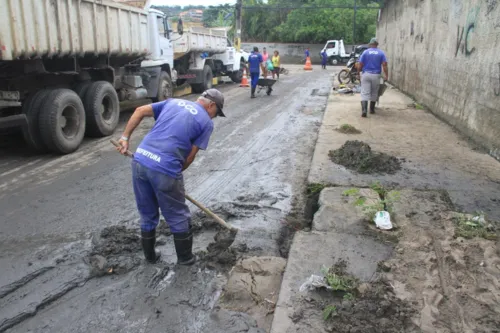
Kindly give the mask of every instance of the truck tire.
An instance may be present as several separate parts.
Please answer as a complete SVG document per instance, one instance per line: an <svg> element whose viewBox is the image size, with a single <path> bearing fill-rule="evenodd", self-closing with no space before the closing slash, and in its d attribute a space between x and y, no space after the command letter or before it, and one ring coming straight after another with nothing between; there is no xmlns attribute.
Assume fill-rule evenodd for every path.
<svg viewBox="0 0 500 333"><path fill-rule="evenodd" d="M112 135L117 126L119 121L120 108L118 96L113 86L109 82L103 81L98 81L92 83L88 88L83 101L86 118L86 127L85 134L90 137L102 137Z"/></svg>
<svg viewBox="0 0 500 333"><path fill-rule="evenodd" d="M231 79L233 82L238 84L241 83L243 76L243 71L245 67L245 63L243 62L241 62L240 65L240 69L232 74L231 77Z"/></svg>
<svg viewBox="0 0 500 333"><path fill-rule="evenodd" d="M85 127L86 121L84 108L81 100L77 94L73 91L68 89L55 89L46 97L41 107L39 116L40 132L44 143L52 152L63 154L69 154L77 149L82 141L85 133Z"/></svg>
<svg viewBox="0 0 500 333"><path fill-rule="evenodd" d="M196 93L200 93L204 92L204 91L212 88L213 84L213 75L211 67L209 65L205 65L204 67L203 74L203 83L199 84L192 85L193 91Z"/></svg>
<svg viewBox="0 0 500 333"><path fill-rule="evenodd" d="M28 97L23 104L23 112L26 116L28 122L26 126L22 129L24 138L29 147L36 151L41 153L48 152L49 150L43 141L40 131L39 122L38 118L39 118L40 109L42 104L51 91L49 90L40 90Z"/></svg>
<svg viewBox="0 0 500 333"><path fill-rule="evenodd" d="M157 97L153 98L153 102L160 102L172 97L173 95L173 86L172 81L170 76L167 72L163 71L160 74Z"/></svg>
<svg viewBox="0 0 500 333"><path fill-rule="evenodd" d="M85 99L86 94L88 90L88 89L92 83L93 82L87 81L83 82L81 82L76 85L73 90L75 91L82 101L82 103Z"/></svg>
<svg viewBox="0 0 500 333"><path fill-rule="evenodd" d="M338 64L339 62L337 58L335 57L330 57L329 60L329 64L333 66Z"/></svg>

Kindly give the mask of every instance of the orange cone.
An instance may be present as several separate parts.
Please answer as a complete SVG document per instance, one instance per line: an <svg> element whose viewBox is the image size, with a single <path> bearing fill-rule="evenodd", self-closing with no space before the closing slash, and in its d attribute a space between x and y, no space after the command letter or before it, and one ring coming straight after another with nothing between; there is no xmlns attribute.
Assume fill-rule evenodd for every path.
<svg viewBox="0 0 500 333"><path fill-rule="evenodd" d="M245 66L243 73L243 77L241 82L240 87L250 87L247 76L246 68Z"/></svg>
<svg viewBox="0 0 500 333"><path fill-rule="evenodd" d="M313 69L312 66L311 62L310 57L307 57L306 62L304 68L304 70L311 70Z"/></svg>

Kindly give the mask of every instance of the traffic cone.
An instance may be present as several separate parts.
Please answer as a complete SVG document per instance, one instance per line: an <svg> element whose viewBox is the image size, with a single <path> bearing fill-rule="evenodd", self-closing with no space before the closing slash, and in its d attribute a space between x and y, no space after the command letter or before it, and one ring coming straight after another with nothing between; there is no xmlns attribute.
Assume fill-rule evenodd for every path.
<svg viewBox="0 0 500 333"><path fill-rule="evenodd" d="M241 82L240 87L250 87L250 85L248 81L246 69L246 68L245 66L243 73L243 77Z"/></svg>
<svg viewBox="0 0 500 333"><path fill-rule="evenodd" d="M310 57L307 57L306 60L305 67L304 65L304 70L311 70L313 69L312 66L311 62Z"/></svg>

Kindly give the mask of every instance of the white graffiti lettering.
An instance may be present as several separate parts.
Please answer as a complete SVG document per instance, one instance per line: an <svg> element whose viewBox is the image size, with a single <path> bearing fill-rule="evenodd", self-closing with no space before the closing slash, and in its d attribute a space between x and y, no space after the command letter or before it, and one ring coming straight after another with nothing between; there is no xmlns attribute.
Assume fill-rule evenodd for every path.
<svg viewBox="0 0 500 333"><path fill-rule="evenodd" d="M138 148L137 150L137 154L138 153L151 159L159 163L161 162L161 157L160 157L157 155L145 150L141 148Z"/></svg>

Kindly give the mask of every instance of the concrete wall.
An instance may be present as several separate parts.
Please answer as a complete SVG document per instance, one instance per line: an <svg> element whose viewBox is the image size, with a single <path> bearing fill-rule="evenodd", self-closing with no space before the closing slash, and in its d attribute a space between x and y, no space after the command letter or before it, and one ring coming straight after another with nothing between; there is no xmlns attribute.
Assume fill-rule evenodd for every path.
<svg viewBox="0 0 500 333"><path fill-rule="evenodd" d="M305 49L309 47L311 58L312 63L317 64L321 63L320 55L319 55L325 44L299 44L277 43L250 43L242 42L242 48L249 52L256 46L257 46L261 52L263 47L267 47L266 48L269 54L275 51L273 50L278 50L280 54L282 63L287 64L296 64L303 63ZM352 45L345 45L346 52L351 52L352 48Z"/></svg>
<svg viewBox="0 0 500 333"><path fill-rule="evenodd" d="M437 115L488 149L491 155L500 160L500 0L386 0L385 7L381 12L377 30L377 34L381 49L385 50L388 56L390 81L402 90L413 96L421 103L427 106Z"/></svg>

